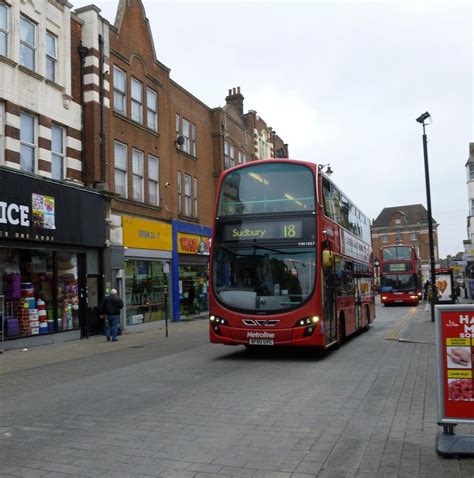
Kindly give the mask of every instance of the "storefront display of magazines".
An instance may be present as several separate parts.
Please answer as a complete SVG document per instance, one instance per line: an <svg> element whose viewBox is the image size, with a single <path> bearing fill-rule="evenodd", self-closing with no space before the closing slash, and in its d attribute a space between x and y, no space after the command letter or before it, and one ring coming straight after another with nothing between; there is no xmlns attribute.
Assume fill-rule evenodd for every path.
<svg viewBox="0 0 474 478"><path fill-rule="evenodd" d="M474 424L474 305L436 305L435 310L438 383L438 395L439 425L443 426L444 431L437 436L436 445L437 452L443 456L463 455L474 456L474 436L462 436L454 434L454 427L458 424Z"/></svg>

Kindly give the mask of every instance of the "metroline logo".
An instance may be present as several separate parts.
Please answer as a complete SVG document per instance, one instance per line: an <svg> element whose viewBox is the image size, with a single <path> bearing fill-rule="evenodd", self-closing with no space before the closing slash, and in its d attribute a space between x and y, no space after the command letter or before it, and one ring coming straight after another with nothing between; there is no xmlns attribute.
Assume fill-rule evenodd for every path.
<svg viewBox="0 0 474 478"><path fill-rule="evenodd" d="M247 338L264 338L271 339L275 338L275 334L274 333L264 332L249 332L251 331L247 332Z"/></svg>

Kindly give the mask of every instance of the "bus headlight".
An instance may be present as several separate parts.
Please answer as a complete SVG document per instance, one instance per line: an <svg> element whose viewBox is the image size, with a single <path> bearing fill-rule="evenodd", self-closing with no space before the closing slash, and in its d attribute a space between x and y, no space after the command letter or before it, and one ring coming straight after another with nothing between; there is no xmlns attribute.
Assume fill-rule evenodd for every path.
<svg viewBox="0 0 474 478"><path fill-rule="evenodd" d="M295 324L296 325L294 326L299 328L304 327L303 336L303 337L307 337L312 335L315 332L316 328L316 324L318 324L320 320L319 316L311 316L313 317L308 317L303 319L299 319Z"/></svg>
<svg viewBox="0 0 474 478"><path fill-rule="evenodd" d="M387 298L387 296L382 296L381 298L382 300L386 300Z"/></svg>
<svg viewBox="0 0 474 478"><path fill-rule="evenodd" d="M215 323L213 324L224 325L228 325L225 319L217 317L213 315L212 314L209 318L210 322Z"/></svg>

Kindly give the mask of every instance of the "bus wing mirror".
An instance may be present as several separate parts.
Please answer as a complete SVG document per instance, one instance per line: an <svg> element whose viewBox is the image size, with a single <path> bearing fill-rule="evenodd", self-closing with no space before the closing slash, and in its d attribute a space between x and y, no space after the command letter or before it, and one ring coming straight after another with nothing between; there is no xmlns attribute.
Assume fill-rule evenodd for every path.
<svg viewBox="0 0 474 478"><path fill-rule="evenodd" d="M328 250L323 250L322 253L322 259L323 267L329 268L327 267L332 267L333 263L333 256L332 251Z"/></svg>

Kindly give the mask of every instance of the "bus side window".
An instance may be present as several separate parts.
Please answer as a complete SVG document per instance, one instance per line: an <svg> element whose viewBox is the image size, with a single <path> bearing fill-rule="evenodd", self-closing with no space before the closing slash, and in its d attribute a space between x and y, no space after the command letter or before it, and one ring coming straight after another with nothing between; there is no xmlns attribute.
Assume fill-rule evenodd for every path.
<svg viewBox="0 0 474 478"><path fill-rule="evenodd" d="M329 182L326 178L323 178L323 194L324 208L326 216L334 220L335 220L334 200L332 196L331 190L331 186Z"/></svg>

